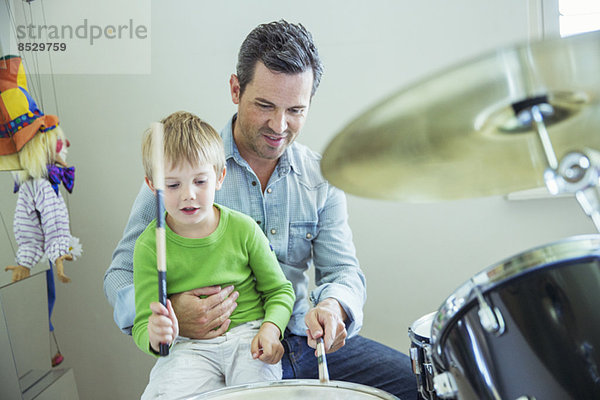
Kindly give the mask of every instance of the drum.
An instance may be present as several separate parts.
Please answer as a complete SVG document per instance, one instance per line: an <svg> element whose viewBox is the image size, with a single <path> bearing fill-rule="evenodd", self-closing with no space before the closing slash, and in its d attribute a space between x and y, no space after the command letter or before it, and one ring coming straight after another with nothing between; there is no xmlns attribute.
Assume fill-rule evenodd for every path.
<svg viewBox="0 0 600 400"><path fill-rule="evenodd" d="M266 399L273 400L277 399L294 400L318 399L337 400L401 400L394 396L381 390L358 384L340 381L331 381L326 384L320 383L319 380L286 380L251 384L228 387L206 393L194 398L194 400L206 399L223 400L262 400Z"/></svg>
<svg viewBox="0 0 600 400"><path fill-rule="evenodd" d="M586 235L571 238L533 249L510 258L479 273L453 293L440 308L432 325L433 354L436 394L443 398L472 399L504 399L533 400L600 399L600 235Z"/></svg>
<svg viewBox="0 0 600 400"><path fill-rule="evenodd" d="M416 320L408 329L408 334L411 341L410 356L412 363L412 368L417 380L417 385L419 392L424 399L430 400L434 400L438 399L435 393L433 383L433 378L434 374L431 356L431 329L436 312L432 312Z"/></svg>

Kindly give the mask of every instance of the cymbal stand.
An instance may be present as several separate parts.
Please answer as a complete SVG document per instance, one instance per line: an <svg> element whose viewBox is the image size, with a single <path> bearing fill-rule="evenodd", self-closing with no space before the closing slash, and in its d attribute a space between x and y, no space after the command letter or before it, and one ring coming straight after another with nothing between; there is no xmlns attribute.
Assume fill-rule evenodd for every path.
<svg viewBox="0 0 600 400"><path fill-rule="evenodd" d="M517 116L521 113L529 113L533 127L537 133L544 151L548 166L544 172L544 181L549 192L553 195L568 193L574 194L577 200L584 211L592 220L596 228L600 232L600 153L592 149L585 149L585 151L573 151L568 153L558 162L544 122L544 116L540 109L540 104L534 104L521 111ZM544 102L543 107L550 106Z"/></svg>

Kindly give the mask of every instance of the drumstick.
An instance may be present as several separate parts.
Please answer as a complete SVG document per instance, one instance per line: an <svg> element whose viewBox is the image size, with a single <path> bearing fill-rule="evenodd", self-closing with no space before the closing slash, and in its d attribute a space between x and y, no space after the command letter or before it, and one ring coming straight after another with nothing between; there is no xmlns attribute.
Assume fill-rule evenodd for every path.
<svg viewBox="0 0 600 400"><path fill-rule="evenodd" d="M319 377L320 383L325 383L325 384L329 383L329 377L326 358L324 347L323 337L317 339L317 347L318 363Z"/></svg>
<svg viewBox="0 0 600 400"><path fill-rule="evenodd" d="M153 157L153 182L156 192L156 208L157 212L156 233L156 244L158 283L159 302L166 307L167 294L166 275L166 252L165 229L164 203L163 194L165 185L164 184L163 125L159 123L153 123L151 127L152 131ZM169 355L169 345L165 343L160 343L159 353L161 357Z"/></svg>

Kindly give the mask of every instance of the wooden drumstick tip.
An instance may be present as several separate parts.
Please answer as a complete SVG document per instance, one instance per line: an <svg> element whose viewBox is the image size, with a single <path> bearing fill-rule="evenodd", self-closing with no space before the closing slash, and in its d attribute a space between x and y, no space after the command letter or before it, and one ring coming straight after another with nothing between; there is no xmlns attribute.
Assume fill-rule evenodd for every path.
<svg viewBox="0 0 600 400"><path fill-rule="evenodd" d="M152 136L152 141L153 177L153 185L158 190L164 190L164 153L163 124L158 122L154 122L151 124Z"/></svg>
<svg viewBox="0 0 600 400"><path fill-rule="evenodd" d="M329 383L329 377L327 365L325 352L323 339L322 337L317 340L317 353L318 359L319 379L320 383L326 384Z"/></svg>

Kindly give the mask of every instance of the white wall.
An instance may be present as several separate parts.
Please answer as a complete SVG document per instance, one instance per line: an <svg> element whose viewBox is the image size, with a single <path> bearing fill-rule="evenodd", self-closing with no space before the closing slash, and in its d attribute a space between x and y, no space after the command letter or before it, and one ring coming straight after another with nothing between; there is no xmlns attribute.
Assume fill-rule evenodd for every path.
<svg viewBox="0 0 600 400"><path fill-rule="evenodd" d="M528 16L534 3L517 0L486 2L475 0L433 1L365 0L284 2L275 0L219 1L151 1L151 75L100 75L80 74L55 76L61 122L72 143L69 160L78 168L74 194L68 196L74 234L83 240L85 256L66 267L74 282L58 286L54 323L66 364L74 369L81 399L136 399L145 386L153 360L137 350L131 338L121 334L112 321L112 311L102 293L102 279L142 181L140 136L149 123L182 108L196 113L220 129L235 110L228 96L228 77L234 70L237 51L245 35L257 24L282 18L303 24L313 33L325 65L325 73L300 141L321 152L340 129L369 105L398 89L443 68L482 53L526 39L533 29ZM421 205L371 200L349 196L349 211L359 257L368 278L368 297L363 334L405 352L408 348L407 327L420 316L436 309L453 290L476 272L528 248L594 230L573 199L552 199L515 202L498 197ZM2 194L2 203L15 200L10 194ZM51 90L48 77L43 77L46 87Z"/></svg>

